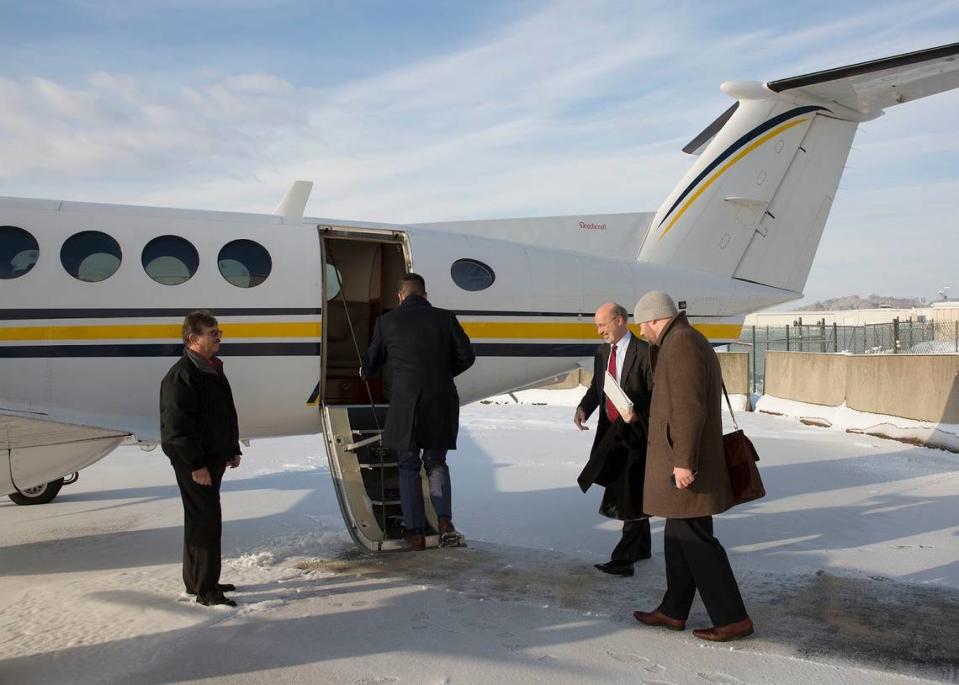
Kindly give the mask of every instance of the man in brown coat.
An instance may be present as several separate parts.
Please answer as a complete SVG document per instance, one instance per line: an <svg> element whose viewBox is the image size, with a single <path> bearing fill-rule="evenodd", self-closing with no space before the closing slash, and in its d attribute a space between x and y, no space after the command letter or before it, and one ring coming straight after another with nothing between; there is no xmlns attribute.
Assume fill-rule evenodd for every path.
<svg viewBox="0 0 959 685"><path fill-rule="evenodd" d="M650 357L653 370L653 393L651 403L644 492L644 512L666 518L664 533L667 589L660 606L651 612L634 611L635 618L645 624L683 630L697 588L714 627L692 631L696 637L714 641L725 641L748 636L754 631L725 551L713 534L712 516L728 510L734 503L723 450L721 409L722 377L718 359L710 342L690 325L684 313L679 313L671 297L655 290L643 296L636 305L633 318L650 344Z"/></svg>

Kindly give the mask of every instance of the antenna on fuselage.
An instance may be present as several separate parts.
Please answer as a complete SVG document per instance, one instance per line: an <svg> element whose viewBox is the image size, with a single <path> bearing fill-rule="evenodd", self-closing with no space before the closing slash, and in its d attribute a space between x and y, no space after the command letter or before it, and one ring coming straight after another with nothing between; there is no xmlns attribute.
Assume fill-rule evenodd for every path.
<svg viewBox="0 0 959 685"><path fill-rule="evenodd" d="M274 214L281 216L287 221L295 221L303 218L305 207L310 195L313 186L313 182L298 180L293 183L289 190L274 211Z"/></svg>

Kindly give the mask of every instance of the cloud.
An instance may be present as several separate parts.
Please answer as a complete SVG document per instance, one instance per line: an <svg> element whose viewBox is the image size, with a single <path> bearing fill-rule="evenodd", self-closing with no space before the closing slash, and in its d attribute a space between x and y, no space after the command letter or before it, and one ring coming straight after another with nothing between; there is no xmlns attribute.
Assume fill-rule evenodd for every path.
<svg viewBox="0 0 959 685"><path fill-rule="evenodd" d="M953 3L928 3L917 9L886 2L862 11L828 7L819 18L790 5L771 9L778 14L752 21L753 4L566 2L545 3L529 14L434 52L352 81L319 88L293 71L225 73L198 60L188 67L171 65L161 76L104 69L80 78L26 75L0 79L0 178L6 194L266 212L272 209L295 178L316 181L308 213L324 217L396 222L589 212L642 211L656 209L693 161L678 150L730 104L717 86L733 78L774 79L942 43L957 14ZM952 130L959 94L953 93L891 109L888 115L861 127L808 287L841 287L844 256L858 241L889 246L901 221L924 226L949 221L944 212L955 193L950 185L939 205L916 179L951 184L959 174L953 162L959 145ZM864 290L876 290L877 270L861 259L881 253L865 246L853 260ZM321 46L311 46L301 59L321 70L329 61ZM126 11L115 2L94 3L103 12ZM958 239L944 235L940 239L954 253ZM356 58L363 59L360 36Z"/></svg>

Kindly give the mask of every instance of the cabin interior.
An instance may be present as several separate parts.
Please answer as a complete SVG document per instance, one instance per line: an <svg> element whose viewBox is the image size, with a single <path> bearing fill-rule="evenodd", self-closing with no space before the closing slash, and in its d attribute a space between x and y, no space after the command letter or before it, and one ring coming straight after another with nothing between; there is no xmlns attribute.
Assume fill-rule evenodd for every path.
<svg viewBox="0 0 959 685"><path fill-rule="evenodd" d="M343 496L349 501L354 525L363 532L362 544L371 548L402 538L402 510L400 502L397 455L371 439L383 430L389 398L390 375L388 364L380 378L370 379L368 385L358 376L362 356L369 347L376 318L398 306L398 281L408 268L401 243L338 237L323 237L325 261L324 279L322 403L347 439L330 444L343 475Z"/></svg>
<svg viewBox="0 0 959 685"><path fill-rule="evenodd" d="M370 404L371 398L358 373L362 357L370 343L376 318L398 306L397 283L407 269L401 243L395 242L380 242L342 238L324 238L324 253L325 257L323 326L324 340L323 350L324 366L322 400L325 405L345 405ZM389 382L387 378L370 379L369 387L373 404L382 404L388 402Z"/></svg>

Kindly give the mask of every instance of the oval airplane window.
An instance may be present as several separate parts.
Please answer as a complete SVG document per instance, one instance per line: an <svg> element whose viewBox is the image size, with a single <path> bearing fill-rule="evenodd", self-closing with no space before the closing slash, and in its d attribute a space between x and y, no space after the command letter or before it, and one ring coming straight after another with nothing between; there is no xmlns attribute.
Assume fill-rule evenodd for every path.
<svg viewBox="0 0 959 685"><path fill-rule="evenodd" d="M187 281L195 274L199 263L199 256L193 245L189 241L177 236L167 235L158 237L152 240L144 247L141 258L144 269L153 280L164 285L176 285Z"/></svg>
<svg viewBox="0 0 959 685"><path fill-rule="evenodd" d="M329 301L337 297L341 290L343 283L342 276L338 269L328 263L326 266L326 299Z"/></svg>
<svg viewBox="0 0 959 685"><path fill-rule="evenodd" d="M462 258L453 263L451 267L451 277L455 284L466 291L479 291L490 287L495 280L495 274L492 268L485 264L474 259Z"/></svg>
<svg viewBox="0 0 959 685"><path fill-rule="evenodd" d="M220 251L218 257L218 267L221 274L232 285L243 288L252 288L263 282L270 275L272 268L272 260L267 250L261 244L245 239L239 239L226 244Z"/></svg>
<svg viewBox="0 0 959 685"><path fill-rule="evenodd" d="M28 232L18 227L12 226L0 226L0 279L13 279L24 275L30 271L37 262L39 257L39 247L35 238Z"/></svg>
<svg viewBox="0 0 959 685"><path fill-rule="evenodd" d="M65 241L61 249L60 258L64 268L72 277L85 282L97 282L107 279L117 271L122 259L121 249L117 241L108 234L97 231L83 231L72 236Z"/></svg>

